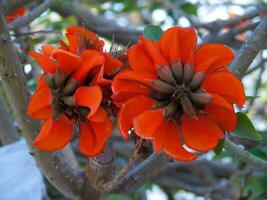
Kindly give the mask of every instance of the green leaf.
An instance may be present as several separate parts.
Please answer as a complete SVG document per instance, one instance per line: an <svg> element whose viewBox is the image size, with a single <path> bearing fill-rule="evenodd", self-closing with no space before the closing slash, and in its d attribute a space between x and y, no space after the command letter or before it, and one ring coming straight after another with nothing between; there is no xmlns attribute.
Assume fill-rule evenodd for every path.
<svg viewBox="0 0 267 200"><path fill-rule="evenodd" d="M235 135L241 138L244 138L259 141L257 140L262 140L262 135L258 132L257 131L250 120L247 116L247 115L241 112L238 112L237 114L238 122L236 127L234 131L233 132Z"/></svg>
<svg viewBox="0 0 267 200"><path fill-rule="evenodd" d="M130 200L132 199L128 197L123 195L115 194L111 194L107 196L105 200Z"/></svg>
<svg viewBox="0 0 267 200"><path fill-rule="evenodd" d="M196 5L195 5L191 3L187 2L188 3L184 3L180 5L180 8L185 12L190 15L196 15L197 13L197 9Z"/></svg>
<svg viewBox="0 0 267 200"><path fill-rule="evenodd" d="M143 35L147 38L155 41L159 41L160 38L163 33L162 29L158 26L154 25L147 25L144 30L143 33Z"/></svg>
<svg viewBox="0 0 267 200"><path fill-rule="evenodd" d="M220 139L217 145L213 150L218 157L222 152L224 145L224 138L223 140L221 139Z"/></svg>
<svg viewBox="0 0 267 200"><path fill-rule="evenodd" d="M255 99L261 97L259 96L246 96L246 100L250 100Z"/></svg>

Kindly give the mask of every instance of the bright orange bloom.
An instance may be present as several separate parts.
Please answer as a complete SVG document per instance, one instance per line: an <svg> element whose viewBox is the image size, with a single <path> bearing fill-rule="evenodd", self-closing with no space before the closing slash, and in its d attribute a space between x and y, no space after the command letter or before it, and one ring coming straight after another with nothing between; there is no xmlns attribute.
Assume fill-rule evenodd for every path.
<svg viewBox="0 0 267 200"><path fill-rule="evenodd" d="M46 45L42 46L43 53L31 52L29 54L36 59L42 68L44 73L40 79L37 90L30 100L28 114L32 117L39 120L45 120L39 134L34 141L34 145L38 148L45 151L54 151L62 148L69 143L72 137L79 135L79 145L81 152L88 156L95 156L101 152L105 143L112 132L113 128L113 124L111 120L103 106L105 106L104 99L106 98L103 92L103 88L112 83L109 77L114 71L121 67L123 63L107 53L103 52L103 47L104 43L94 33L79 27L69 27L66 34L69 41L69 46L60 40L60 47L56 48L50 45Z"/></svg>
<svg viewBox="0 0 267 200"><path fill-rule="evenodd" d="M183 147L185 145L193 150L201 152L207 151L215 148L218 143L219 139L224 139L224 131L230 131L234 129L237 122L237 118L232 104L243 106L245 99L244 89L241 81L231 74L226 67L232 60L234 56L231 50L226 46L219 44L205 44L196 49L197 41L197 37L193 28L186 29L179 27L174 27L167 30L161 37L159 42L153 41L141 36L137 44L131 47L128 54L130 67L131 69L120 73L113 81L112 86L114 94L113 98L121 107L118 117L118 126L120 131L126 140L129 136L129 130L133 128L135 133L142 138L152 140L153 146L155 152L163 151L170 156L177 160L184 161L190 161L196 158L196 154L188 151Z"/></svg>
<svg viewBox="0 0 267 200"><path fill-rule="evenodd" d="M19 8L16 10L12 12L7 16L6 15L6 19L7 23L9 23L16 19L17 18L23 16L26 12L26 8L24 7L20 7L22 8Z"/></svg>

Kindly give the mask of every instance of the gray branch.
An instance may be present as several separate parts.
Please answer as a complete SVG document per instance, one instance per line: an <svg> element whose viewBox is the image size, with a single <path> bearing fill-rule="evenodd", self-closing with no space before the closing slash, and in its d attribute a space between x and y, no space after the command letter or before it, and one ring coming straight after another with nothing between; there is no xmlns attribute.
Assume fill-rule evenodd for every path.
<svg viewBox="0 0 267 200"><path fill-rule="evenodd" d="M246 71L250 65L261 49L265 46L267 37L267 16L265 16L257 27L252 33L249 39L245 41L241 48L238 52L237 55L231 64L229 68L237 77L242 78L245 74Z"/></svg>
<svg viewBox="0 0 267 200"><path fill-rule="evenodd" d="M147 181L153 177L153 176L157 175L161 168L171 160L166 154L162 153L154 153L136 167L135 167L127 173L119 183L119 184L112 188L112 192L121 193L126 193L128 194L134 191L141 186Z"/></svg>
<svg viewBox="0 0 267 200"><path fill-rule="evenodd" d="M54 0L46 0L38 6L30 12L30 13L25 16L21 17L10 23L9 28L11 30L16 30L29 24L35 19L38 17L48 9L54 2Z"/></svg>
<svg viewBox="0 0 267 200"><path fill-rule="evenodd" d="M12 123L9 112L8 111L6 105L6 103L0 93L0 143L3 145L9 144L17 141L19 138L20 137L18 131L14 126ZM3 88L1 87L0 87L1 90Z"/></svg>
<svg viewBox="0 0 267 200"><path fill-rule="evenodd" d="M1 11L3 11L5 15L7 15L12 12L19 8L28 4L32 2L34 2L34 0L0 0L0 7L4 9Z"/></svg>
<svg viewBox="0 0 267 200"><path fill-rule="evenodd" d="M70 15L74 15L78 20L80 24L84 25L87 28L97 33L102 36L112 40L114 36L114 41L115 41L124 45L128 45L130 43L135 43L138 39L141 34L142 34L142 30L139 30L133 27L122 27L118 25L115 21L106 19L102 17L93 14L84 6L74 1L68 3L59 5L59 4L53 6L52 9L57 12L61 15L65 17Z"/></svg>

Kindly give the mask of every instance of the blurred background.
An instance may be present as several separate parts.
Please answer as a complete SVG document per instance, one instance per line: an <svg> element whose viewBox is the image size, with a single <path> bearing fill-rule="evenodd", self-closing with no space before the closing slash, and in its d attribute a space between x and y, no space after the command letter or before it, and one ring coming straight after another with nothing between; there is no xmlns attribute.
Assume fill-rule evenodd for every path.
<svg viewBox="0 0 267 200"><path fill-rule="evenodd" d="M122 48L135 43L147 24L159 25L164 31L172 26L180 26L185 27L194 26L198 33L200 43L206 43L213 42L227 44L234 52L238 51L243 43L251 34L258 24L261 17L267 14L267 0L132 0L57 0L52 2L50 7L28 25L20 27L13 23L10 24L12 39L17 48L28 81L28 85L32 93L36 88L36 83L42 73L37 63L26 55L29 50L39 51L42 44L57 44L59 39L65 40L64 35L65 28L71 25L81 25L95 32L106 41L106 51L110 48L112 42L117 44ZM151 180L129 197L114 194L107 197L108 200L175 200L230 199L244 200L249 199L267 199L267 173L252 167L233 157L224 151L219 155L213 152L203 154L195 161L188 163L173 162L162 169L159 175ZM265 160L267 160L267 50L262 50L251 65L243 79L246 90L246 95L256 97L248 100L242 111L246 112L256 128L265 138L259 142L230 136L234 142L243 146L253 154ZM5 200L9 198L2 198L4 187L20 188L15 184L27 185L27 177L14 176L17 169L23 172L24 167L19 169L12 168L12 175L8 175L4 170L15 165L15 161L29 159L26 145L22 144L20 132L7 104L6 100L0 85L0 177L8 177L0 181L0 199ZM38 200L41 195L43 199L60 200L67 199L37 172L30 171L26 174L32 177L39 177L35 184L29 183L29 191L40 191L38 195L31 199ZM124 142L116 130L111 139L116 149L116 166L118 170L122 168L134 146L131 141ZM69 161L77 160L81 167L85 166L87 159L77 149L76 140L64 150ZM13 147L16 141L26 153L16 159L9 155L19 147ZM27 13L39 6L40 1L35 1L27 6ZM35 164L30 161L20 165L35 169ZM36 185L40 185L35 189Z"/></svg>

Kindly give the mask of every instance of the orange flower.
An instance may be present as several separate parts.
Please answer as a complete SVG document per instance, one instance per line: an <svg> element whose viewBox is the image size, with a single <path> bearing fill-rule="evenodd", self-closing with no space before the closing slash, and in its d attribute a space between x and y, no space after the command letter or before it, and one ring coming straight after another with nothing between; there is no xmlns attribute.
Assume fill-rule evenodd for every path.
<svg viewBox="0 0 267 200"><path fill-rule="evenodd" d="M230 131L234 129L237 122L237 118L232 104L243 106L245 99L244 89L241 81L231 74L226 67L232 60L234 56L231 50L226 46L219 44L205 44L196 49L197 41L197 37L193 28L186 29L179 27L174 27L167 30L161 37L159 42L152 41L142 36L140 38L138 43L130 48L129 53L129 58L130 70L121 73L113 80L112 87L114 93L113 98L121 108L118 117L118 126L125 140L129 137L129 130L133 127L136 134L142 138L152 140L153 146L155 152L163 151L170 156L177 160L184 161L190 161L196 158L195 154L188 151L184 148L184 145L196 151L204 152L212 149L217 146L219 139L224 139L224 131Z"/></svg>
<svg viewBox="0 0 267 200"><path fill-rule="evenodd" d="M60 40L60 47L56 48L50 45L46 45L42 46L43 53L32 52L28 53L38 61L44 72L37 86L37 90L30 100L28 114L33 118L40 120L45 120L39 134L34 141L34 145L38 148L45 151L54 151L62 148L69 143L70 139L78 134L80 138L79 145L81 152L88 156L95 156L101 152L105 143L112 132L113 128L113 124L105 109L103 107L103 100L107 97L103 96L103 87L111 84L111 80L108 77L113 71L122 66L122 62L101 50L104 44L94 33L79 27L71 27L67 29L67 36L69 40L69 46ZM68 30L79 32L70 37ZM90 46L81 46L85 43L76 42L86 40Z"/></svg>
<svg viewBox="0 0 267 200"><path fill-rule="evenodd" d="M7 16L6 15L6 19L7 23L9 23L16 19L16 18L20 17L24 15L26 11L26 8L24 7L20 7L22 8L19 8L16 10L12 12Z"/></svg>

